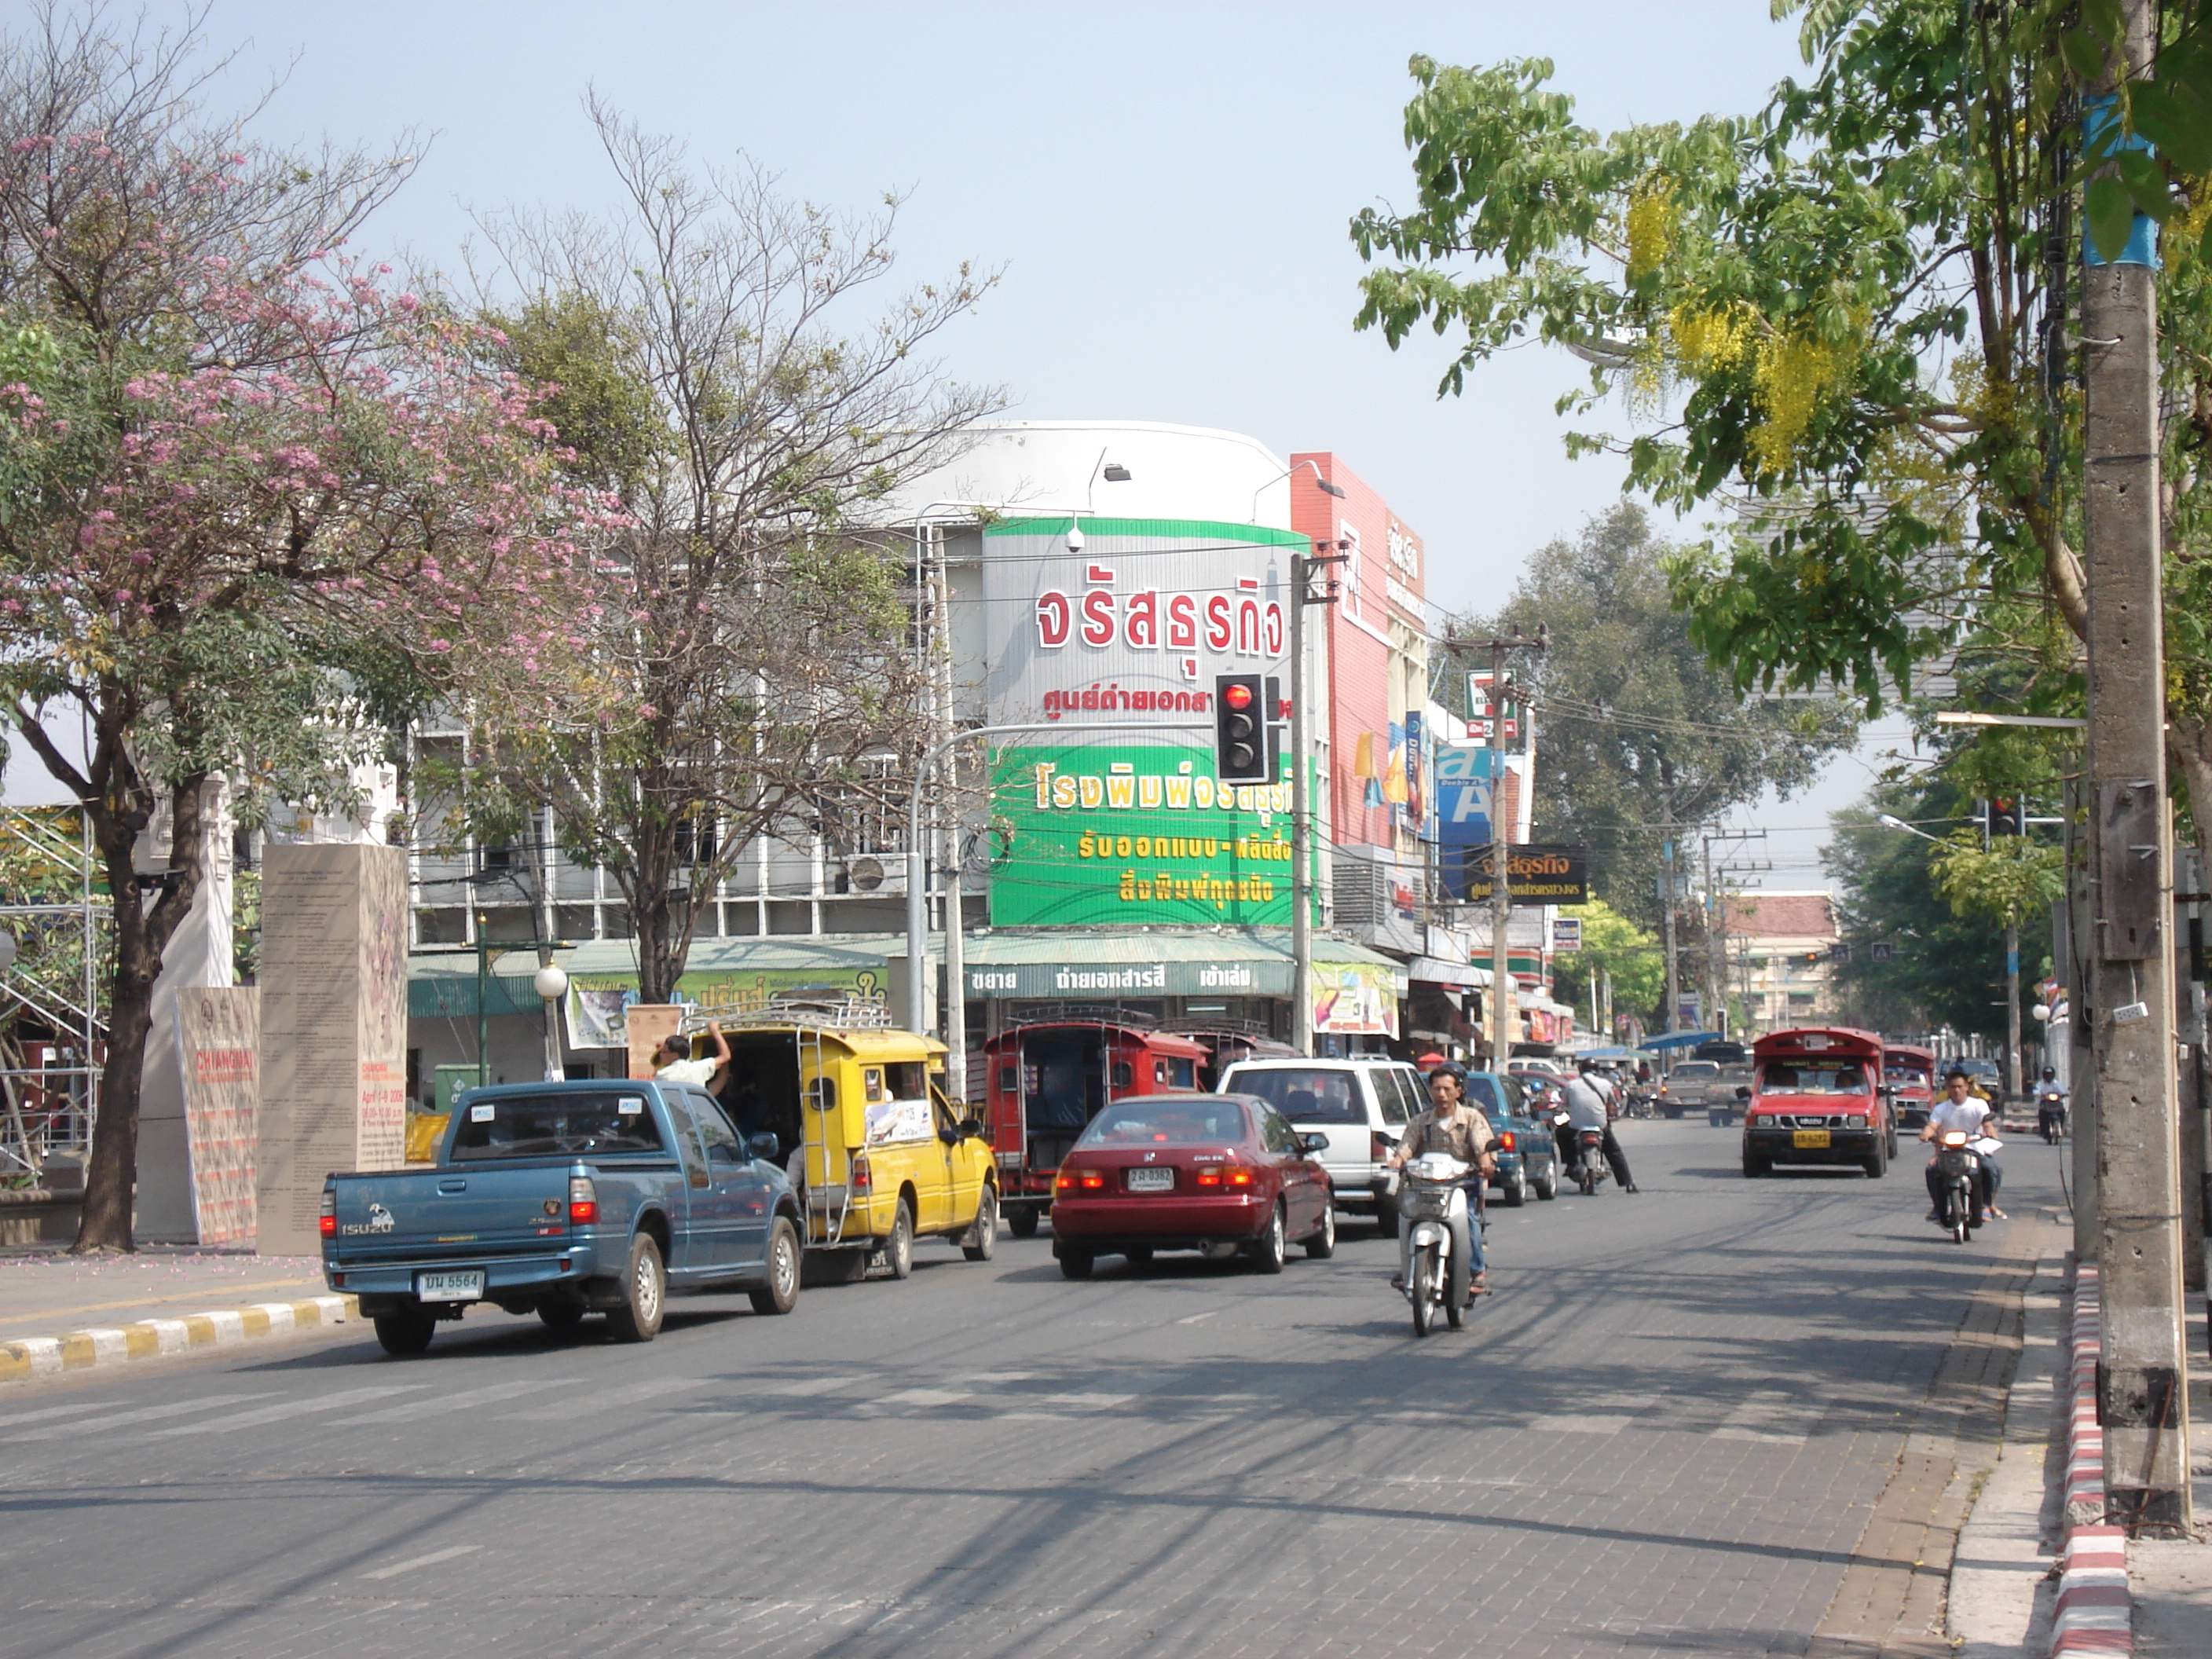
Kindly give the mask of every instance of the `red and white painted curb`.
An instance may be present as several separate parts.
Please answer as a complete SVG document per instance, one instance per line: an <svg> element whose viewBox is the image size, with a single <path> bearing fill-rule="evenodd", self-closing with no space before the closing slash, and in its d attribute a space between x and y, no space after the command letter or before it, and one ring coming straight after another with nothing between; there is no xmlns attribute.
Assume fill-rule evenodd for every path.
<svg viewBox="0 0 2212 1659"><path fill-rule="evenodd" d="M2075 1268L2069 1370L2069 1405L2064 1497L2067 1531L2053 1623L2051 1656L2132 1653L2131 1605L2128 1585L2125 1531L2104 1523L2106 1504L2104 1434L2097 1420L2097 1376L2100 1350L2100 1301L2098 1268L2082 1264Z"/></svg>

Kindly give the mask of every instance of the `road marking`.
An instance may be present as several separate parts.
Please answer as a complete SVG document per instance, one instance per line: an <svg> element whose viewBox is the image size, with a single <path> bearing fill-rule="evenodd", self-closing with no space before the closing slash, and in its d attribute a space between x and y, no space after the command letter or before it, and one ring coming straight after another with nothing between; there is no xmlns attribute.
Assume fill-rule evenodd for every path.
<svg viewBox="0 0 2212 1659"><path fill-rule="evenodd" d="M1559 1414L1537 1417L1528 1426L1539 1431L1613 1435L1623 1430L1632 1419L1626 1415L1589 1414Z"/></svg>
<svg viewBox="0 0 2212 1659"><path fill-rule="evenodd" d="M91 1411L103 1409L106 1402L95 1401L55 1407L0 1418L0 1429Z"/></svg>
<svg viewBox="0 0 2212 1659"><path fill-rule="evenodd" d="M221 1418L210 1422L196 1423L152 1432L146 1438L228 1433L307 1414L341 1409L364 1401L431 1388L428 1383L379 1386L343 1390L317 1398L295 1401Z"/></svg>
<svg viewBox="0 0 2212 1659"><path fill-rule="evenodd" d="M432 1402L412 1402L359 1415L349 1419L355 1424L416 1421L423 1418L425 1407L432 1407L439 1416L456 1407L467 1407L562 1385L562 1378L502 1383L441 1396Z"/></svg>
<svg viewBox="0 0 2212 1659"><path fill-rule="evenodd" d="M961 1404L973 1400L975 1396L970 1391L917 1387L903 1390L884 1396L872 1403L879 1407L900 1406L940 1407Z"/></svg>
<svg viewBox="0 0 2212 1659"><path fill-rule="evenodd" d="M1180 1325L1190 1325L1214 1316L1224 1310L1219 1309L1213 1309L1202 1313L1177 1319L1175 1322Z"/></svg>
<svg viewBox="0 0 2212 1659"><path fill-rule="evenodd" d="M384 1580L415 1569L446 1561L482 1549L482 1546L471 1544L454 1547L409 1559L380 1569L360 1574L361 1577L370 1580Z"/></svg>
<svg viewBox="0 0 2212 1659"><path fill-rule="evenodd" d="M611 1407L634 1403L706 1386L711 1378L659 1378L614 1388L596 1389L559 1404L501 1414L496 1420L543 1422L570 1420L598 1414Z"/></svg>
<svg viewBox="0 0 2212 1659"><path fill-rule="evenodd" d="M171 1417L270 1397L268 1391L205 1396L189 1401L119 1412L61 1425L72 1433L94 1430L104 1431L110 1428ZM4 1436L10 1442L43 1437L40 1433Z"/></svg>

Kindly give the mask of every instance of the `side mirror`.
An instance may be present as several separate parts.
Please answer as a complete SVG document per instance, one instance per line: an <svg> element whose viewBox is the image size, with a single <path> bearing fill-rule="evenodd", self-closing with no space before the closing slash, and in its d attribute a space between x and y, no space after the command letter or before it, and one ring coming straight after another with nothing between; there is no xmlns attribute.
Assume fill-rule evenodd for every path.
<svg viewBox="0 0 2212 1659"><path fill-rule="evenodd" d="M1752 1091L1748 1086L1740 1085L1735 1089L1735 1097L1740 1101L1747 1101L1752 1098Z"/></svg>
<svg viewBox="0 0 2212 1659"><path fill-rule="evenodd" d="M750 1136L745 1144L748 1153L753 1159L775 1163L781 1150L781 1144L777 1136L772 1133L762 1132Z"/></svg>
<svg viewBox="0 0 2212 1659"><path fill-rule="evenodd" d="M955 1127L940 1124L937 1132L939 1139L948 1147L956 1146L960 1143L962 1137L958 1129Z"/></svg>
<svg viewBox="0 0 2212 1659"><path fill-rule="evenodd" d="M1326 1133L1316 1132L1300 1133L1299 1141L1302 1151L1310 1153L1323 1152L1328 1148L1329 1142Z"/></svg>

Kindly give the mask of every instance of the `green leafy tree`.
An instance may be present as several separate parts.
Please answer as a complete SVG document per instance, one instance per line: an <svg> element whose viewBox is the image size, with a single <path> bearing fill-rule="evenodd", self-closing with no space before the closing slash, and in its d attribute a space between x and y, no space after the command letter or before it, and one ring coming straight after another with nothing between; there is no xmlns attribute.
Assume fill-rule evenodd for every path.
<svg viewBox="0 0 2212 1659"><path fill-rule="evenodd" d="M1661 566L1668 551L1639 507L1625 501L1589 522L1578 539L1554 541L1533 555L1505 605L1492 617L1463 619L1455 631L1547 632L1548 649L1521 659L1516 682L1530 689L1535 729L1534 839L1588 847L1595 891L1613 909L1644 926L1657 927L1662 842L1685 839L1697 823L1757 799L1771 783L1785 794L1813 780L1825 757L1853 742L1856 724L1846 710L1829 702L1748 700L1712 667L1691 638L1689 619L1673 605Z"/></svg>
<svg viewBox="0 0 2212 1659"><path fill-rule="evenodd" d="M1972 629L2020 656L2067 662L2087 621L2079 545L2081 404L2074 372L2085 180L2127 127L2159 141L2161 155L2124 154L2087 193L2092 237L2109 246L2141 208L2168 223L2160 296L2172 745L2195 799L2212 799L2212 559L2205 558L2212 445L2212 276L2203 240L2212 218L2212 60L2201 5L2165 7L2158 72L2121 87L2120 123L2084 157L2086 92L2110 74L2132 0L1960 6L1949 0L1785 4L1802 13L1807 77L1782 83L1762 111L1601 134L1580 125L1540 59L1462 69L1418 58L1405 125L1418 197L1409 210L1361 213L1352 234L1370 271L1358 321L1399 345L1423 324L1458 342L1442 389L1455 392L1491 355L1530 337L1564 347L1589 366L1560 407L1585 415L1620 397L1632 429L1580 432L1572 448L1621 457L1630 486L1679 509L1726 502L1730 531L1674 558L1669 574L1698 644L1741 686L1849 687L1871 708L1896 695ZM2025 708L2063 712L2078 692L2064 672L2023 686Z"/></svg>
<svg viewBox="0 0 2212 1659"><path fill-rule="evenodd" d="M1658 936L1615 911L1601 899L1583 906L1562 907L1560 915L1582 919L1582 950L1560 954L1554 959L1554 994L1558 1000L1578 1007L1588 1007L1591 980L1609 975L1613 1007L1617 1012L1637 1014L1650 1025L1663 1000L1664 970Z"/></svg>

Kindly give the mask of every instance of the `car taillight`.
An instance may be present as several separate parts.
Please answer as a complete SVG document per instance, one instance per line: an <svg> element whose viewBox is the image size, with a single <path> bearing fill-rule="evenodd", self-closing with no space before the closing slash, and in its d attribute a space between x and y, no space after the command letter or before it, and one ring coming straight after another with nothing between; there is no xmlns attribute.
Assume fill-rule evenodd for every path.
<svg viewBox="0 0 2212 1659"><path fill-rule="evenodd" d="M1104 1174L1101 1171L1088 1169L1077 1170L1061 1170L1055 1178L1054 1189L1057 1193L1103 1190L1105 1184Z"/></svg>
<svg viewBox="0 0 2212 1659"><path fill-rule="evenodd" d="M337 1235L337 1222L335 1213L335 1193L327 1188L321 1193L319 1222L319 1235L324 1237L331 1237Z"/></svg>
<svg viewBox="0 0 2212 1659"><path fill-rule="evenodd" d="M599 1217L595 1184L589 1176L572 1176L568 1184L568 1220L572 1225L595 1224Z"/></svg>
<svg viewBox="0 0 2212 1659"><path fill-rule="evenodd" d="M1210 1166L1198 1170L1194 1183L1198 1187L1224 1188L1249 1188L1253 1182L1253 1172L1250 1169L1236 1166Z"/></svg>
<svg viewBox="0 0 2212 1659"><path fill-rule="evenodd" d="M1516 1137L1515 1132L1509 1130L1501 1132L1498 1138L1502 1151L1510 1152L1515 1150L1516 1146Z"/></svg>
<svg viewBox="0 0 2212 1659"><path fill-rule="evenodd" d="M872 1171L866 1155L857 1155L851 1160L850 1187L853 1193L864 1194L872 1192Z"/></svg>

